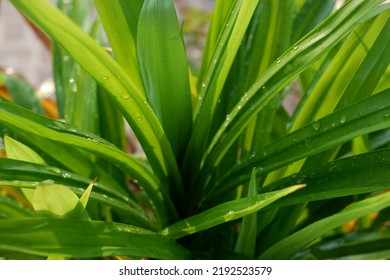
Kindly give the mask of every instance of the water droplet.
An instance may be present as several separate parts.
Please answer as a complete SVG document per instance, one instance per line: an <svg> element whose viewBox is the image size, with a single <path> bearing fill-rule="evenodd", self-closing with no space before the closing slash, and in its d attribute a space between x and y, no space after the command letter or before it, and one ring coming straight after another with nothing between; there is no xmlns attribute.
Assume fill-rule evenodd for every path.
<svg viewBox="0 0 390 280"><path fill-rule="evenodd" d="M64 178L68 178L72 176L68 173L66 172L64 173L62 173L62 177Z"/></svg>
<svg viewBox="0 0 390 280"><path fill-rule="evenodd" d="M69 83L74 83L75 81L72 77L70 80L69 78Z"/></svg>
<svg viewBox="0 0 390 280"><path fill-rule="evenodd" d="M95 143L99 143L99 141L97 139L93 138L88 138L88 140Z"/></svg>
<svg viewBox="0 0 390 280"><path fill-rule="evenodd" d="M293 47L294 50L298 50L298 45L296 44L294 44Z"/></svg>
<svg viewBox="0 0 390 280"><path fill-rule="evenodd" d="M240 110L241 110L242 106L240 105L238 105L237 109Z"/></svg>
<svg viewBox="0 0 390 280"><path fill-rule="evenodd" d="M269 153L265 151L263 154L263 156L267 156L268 154Z"/></svg>
<svg viewBox="0 0 390 280"><path fill-rule="evenodd" d="M203 87L201 88L205 88L206 87L206 83L202 82L201 86Z"/></svg>
<svg viewBox="0 0 390 280"><path fill-rule="evenodd" d="M336 123L334 122L332 122L331 126L334 127L336 126Z"/></svg>
<svg viewBox="0 0 390 280"><path fill-rule="evenodd" d="M123 94L121 97L124 99L128 99L131 97L127 94Z"/></svg>
<svg viewBox="0 0 390 280"><path fill-rule="evenodd" d="M101 76L101 79L104 81L108 80L110 78L107 76Z"/></svg>
<svg viewBox="0 0 390 280"><path fill-rule="evenodd" d="M53 172L59 174L61 173L61 170L59 168L55 167L49 167L48 169Z"/></svg>
<svg viewBox="0 0 390 280"><path fill-rule="evenodd" d="M346 116L341 116L340 119L340 123L345 123L347 119Z"/></svg>
<svg viewBox="0 0 390 280"><path fill-rule="evenodd" d="M276 63L279 64L280 64L281 61L280 58L277 58Z"/></svg>
<svg viewBox="0 0 390 280"><path fill-rule="evenodd" d="M45 180L40 183L42 185L50 185L55 184L55 181L54 181L50 179L46 180Z"/></svg>
<svg viewBox="0 0 390 280"><path fill-rule="evenodd" d="M320 127L321 126L320 121L316 120L318 121L314 121L312 124L313 128L316 130L318 130Z"/></svg>
<svg viewBox="0 0 390 280"><path fill-rule="evenodd" d="M225 120L225 125L223 126L227 127L231 120L231 118L229 114L227 114Z"/></svg>
<svg viewBox="0 0 390 280"><path fill-rule="evenodd" d="M390 117L390 116L389 112L388 114L386 114L385 113L384 118L386 118Z"/></svg>

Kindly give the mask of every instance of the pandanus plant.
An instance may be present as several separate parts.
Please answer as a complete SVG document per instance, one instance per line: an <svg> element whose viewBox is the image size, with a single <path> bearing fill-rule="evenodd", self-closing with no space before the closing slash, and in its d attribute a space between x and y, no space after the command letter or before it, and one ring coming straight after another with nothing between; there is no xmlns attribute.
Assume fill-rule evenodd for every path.
<svg viewBox="0 0 390 280"><path fill-rule="evenodd" d="M38 103L21 102L34 97L18 87L11 87L11 76L4 74L1 83L10 92L11 102L2 98L0 102L0 122L6 157L0 158L1 201L0 208L0 253L3 258L79 258L226 259L299 259L306 258L329 259L345 258L374 259L390 257L389 207L390 203L390 97L389 60L390 38L389 1L381 0L322 1L308 0L216 0L200 64L188 62L182 26L187 24L179 22L173 0L58 1L57 8L44 0L9 0L13 5L52 39L53 73L58 119L48 118ZM137 153L129 152L126 124L130 127L142 149ZM291 96L297 100L297 106L291 104Z"/></svg>

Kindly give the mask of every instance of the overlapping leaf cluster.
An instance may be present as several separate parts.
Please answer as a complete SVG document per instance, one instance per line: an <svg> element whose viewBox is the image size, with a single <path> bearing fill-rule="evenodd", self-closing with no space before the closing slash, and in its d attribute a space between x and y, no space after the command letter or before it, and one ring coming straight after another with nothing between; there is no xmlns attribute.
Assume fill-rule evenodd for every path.
<svg viewBox="0 0 390 280"><path fill-rule="evenodd" d="M325 1L301 0L216 0L199 70L187 61L185 42L172 0L58 1L58 8L42 0L11 0L12 4L52 39L54 78L58 120L44 117L44 108L34 97L33 91L13 76L3 74L0 83L8 91L0 101L0 121L6 157L0 158L0 184L4 194L0 198L0 255L7 258L88 258L120 256L165 259L211 258L256 258L265 259L316 258L389 258L390 154L390 98L389 59L390 39L389 2L382 0ZM142 148L138 154L129 151L125 122L130 126ZM109 48L105 44L100 27L104 29ZM292 98L298 99L296 107L290 105Z"/></svg>

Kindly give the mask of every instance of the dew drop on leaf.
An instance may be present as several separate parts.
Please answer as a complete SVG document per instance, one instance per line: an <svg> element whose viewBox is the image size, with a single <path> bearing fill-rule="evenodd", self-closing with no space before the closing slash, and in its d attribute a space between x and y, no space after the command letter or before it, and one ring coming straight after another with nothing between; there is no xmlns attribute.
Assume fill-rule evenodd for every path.
<svg viewBox="0 0 390 280"><path fill-rule="evenodd" d="M225 127L227 127L231 120L231 118L229 114L227 114L225 120Z"/></svg>
<svg viewBox="0 0 390 280"><path fill-rule="evenodd" d="M294 50L298 50L298 45L296 44L294 44L293 47Z"/></svg>
<svg viewBox="0 0 390 280"><path fill-rule="evenodd" d="M345 123L347 119L346 116L341 116L340 119L340 123Z"/></svg>
<svg viewBox="0 0 390 280"><path fill-rule="evenodd" d="M59 174L61 173L61 170L59 168L55 167L49 167L48 169L53 172Z"/></svg>
<svg viewBox="0 0 390 280"><path fill-rule="evenodd" d="M109 77L107 76L101 76L101 79L105 81L109 79Z"/></svg>
<svg viewBox="0 0 390 280"><path fill-rule="evenodd" d="M312 124L313 128L316 130L318 130L319 129L321 125L319 121L314 121Z"/></svg>

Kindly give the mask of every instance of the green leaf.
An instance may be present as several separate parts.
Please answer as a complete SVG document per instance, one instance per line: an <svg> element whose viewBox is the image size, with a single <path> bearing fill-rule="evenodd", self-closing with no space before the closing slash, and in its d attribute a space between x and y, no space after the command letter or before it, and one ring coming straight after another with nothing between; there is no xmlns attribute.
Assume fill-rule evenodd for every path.
<svg viewBox="0 0 390 280"><path fill-rule="evenodd" d="M92 190L92 189L98 178L97 176L88 186L80 198L80 202L81 204L84 208L85 209L89 200Z"/></svg>
<svg viewBox="0 0 390 280"><path fill-rule="evenodd" d="M294 254L303 249L311 243L331 230L336 228L350 221L383 209L390 206L390 192L389 192L357 202L350 205L343 210L336 214L316 222L292 234L274 245L262 254L260 255L259 259L290 259Z"/></svg>
<svg viewBox="0 0 390 280"><path fill-rule="evenodd" d="M46 164L45 162L37 153L27 146L18 141L15 140L7 136L4 137L5 149L8 158L13 159L44 165ZM33 202L34 194L34 190L22 189L22 191L24 195L28 200L31 204Z"/></svg>
<svg viewBox="0 0 390 280"><path fill-rule="evenodd" d="M12 160L4 158L0 158L0 184L18 188L25 188L34 189L43 181L50 180L58 184L64 185L70 189L80 197L85 193L85 189L91 180L68 171L62 170L56 167L39 165L30 163ZM142 208L128 197L112 189L110 184L107 186L98 182L94 184L94 189L90 196L92 200L106 206L112 208L114 212L120 214L126 222L152 230L157 230L158 226L151 219Z"/></svg>
<svg viewBox="0 0 390 280"><path fill-rule="evenodd" d="M137 50L143 79L149 101L154 111L159 119L170 142L173 150L178 160L181 161L185 151L192 127L192 108L189 81L189 70L187 62L184 44L174 6L171 0L162 1L154 0L145 0L140 15L137 34Z"/></svg>
<svg viewBox="0 0 390 280"><path fill-rule="evenodd" d="M105 30L111 46L115 55L115 58L128 75L131 76L137 88L143 92L143 84L139 68L136 50L136 29L141 6L143 0L123 1L116 1L94 0L94 4L96 8Z"/></svg>
<svg viewBox="0 0 390 280"><path fill-rule="evenodd" d="M238 238L235 249L236 252L244 254L252 258L255 256L256 241L257 233L257 213L251 213L251 214L244 216L242 221ZM256 175L255 170L253 170L252 176L249 185L248 194L248 198L257 196Z"/></svg>
<svg viewBox="0 0 390 280"><path fill-rule="evenodd" d="M306 185L297 185L275 192L267 193L227 202L211 208L203 212L182 220L164 229L160 234L176 239L191 234L202 231L220 224L234 220L256 212L277 200L295 191L304 187Z"/></svg>
<svg viewBox="0 0 390 280"><path fill-rule="evenodd" d="M4 158L0 158L0 172L1 180L15 180L39 182L46 180L52 180L63 185L68 185L77 188L85 188L91 180L69 171L52 166L45 166L21 161ZM129 199L128 195L119 192L110 185L106 185L99 181L95 186L95 191L98 190L103 194L109 195L127 202Z"/></svg>
<svg viewBox="0 0 390 280"><path fill-rule="evenodd" d="M12 198L0 195L0 219L19 218L25 218L34 216L34 212L18 203Z"/></svg>
<svg viewBox="0 0 390 280"><path fill-rule="evenodd" d="M384 149L345 158L306 168L297 173L282 179L262 188L260 192L269 192L278 190L289 186L293 184L305 183L307 187L299 192L299 195L293 194L274 203L272 207L280 207L288 205L303 203L316 200L321 200L378 191L385 189L390 185L390 173L388 172L390 164L390 149Z"/></svg>
<svg viewBox="0 0 390 280"><path fill-rule="evenodd" d="M60 255L69 258L91 258L107 256L120 256L145 257L157 259L187 259L191 258L191 253L171 239L165 238L158 234L133 226L109 222L44 218L25 219L14 219L0 220L0 250L9 250L41 256Z"/></svg>
<svg viewBox="0 0 390 280"><path fill-rule="evenodd" d="M76 173L91 179L101 172L100 181L101 182L117 192L127 196L129 195L128 191L125 187L120 185L105 171L106 169L102 170L103 167L99 167L96 163L93 155L85 152L76 148L71 147L68 145L49 140L43 135L34 135L30 133L19 130L15 133L27 144L42 155L49 165L56 166Z"/></svg>
<svg viewBox="0 0 390 280"><path fill-rule="evenodd" d="M14 103L24 107L38 113L43 114L44 111L37 96L35 96L34 90L27 82L20 78L14 75L2 74L4 81L4 85L7 89L11 96Z"/></svg>
<svg viewBox="0 0 390 280"><path fill-rule="evenodd" d="M5 150L7 155L7 158L25 161L28 162L44 165L46 164L45 162L37 153L27 146L16 140L15 140L8 136L5 136L4 139L5 146Z"/></svg>
<svg viewBox="0 0 390 280"><path fill-rule="evenodd" d="M293 37L292 41L295 42L297 41L310 31L323 20L330 15L334 7L336 0L325 0L321 1L311 0L304 1L303 7L299 11L294 22L293 29Z"/></svg>
<svg viewBox="0 0 390 280"><path fill-rule="evenodd" d="M220 35L222 29L225 27L227 18L232 7L234 0L216 0L215 3L211 21L210 24L209 30L207 34L207 38L205 47L203 51L202 59L199 71L198 77L200 78L197 85L198 89L202 86L201 82L204 78L205 72L209 66Z"/></svg>
<svg viewBox="0 0 390 280"><path fill-rule="evenodd" d="M332 238L325 239L294 256L294 258L305 258L306 255L310 254L319 259L337 259L360 260L388 259L390 255L390 231L383 231L381 232L354 232Z"/></svg>
<svg viewBox="0 0 390 280"><path fill-rule="evenodd" d="M51 181L44 181L37 186L34 192L34 196L32 204L38 216L52 218L77 219L87 219L89 215L85 212L85 208L80 201L76 194L64 186L56 184Z"/></svg>

